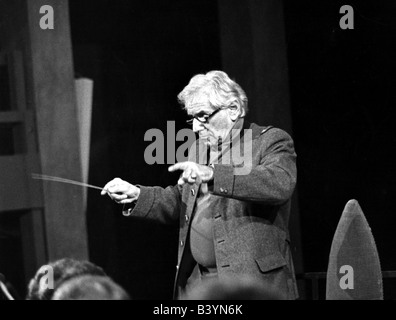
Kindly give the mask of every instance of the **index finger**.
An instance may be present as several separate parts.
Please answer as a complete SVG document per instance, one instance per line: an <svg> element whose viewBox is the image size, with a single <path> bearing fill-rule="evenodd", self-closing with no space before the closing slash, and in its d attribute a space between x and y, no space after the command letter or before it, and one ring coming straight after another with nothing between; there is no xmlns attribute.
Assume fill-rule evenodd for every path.
<svg viewBox="0 0 396 320"><path fill-rule="evenodd" d="M103 188L101 192L102 196L103 195L107 193L109 188L112 187L121 181L123 181L119 178L114 178L114 179L107 183Z"/></svg>
<svg viewBox="0 0 396 320"><path fill-rule="evenodd" d="M180 162L178 163L177 163L169 167L168 170L169 172L173 172L177 170L186 170L187 167L188 169L188 162Z"/></svg>

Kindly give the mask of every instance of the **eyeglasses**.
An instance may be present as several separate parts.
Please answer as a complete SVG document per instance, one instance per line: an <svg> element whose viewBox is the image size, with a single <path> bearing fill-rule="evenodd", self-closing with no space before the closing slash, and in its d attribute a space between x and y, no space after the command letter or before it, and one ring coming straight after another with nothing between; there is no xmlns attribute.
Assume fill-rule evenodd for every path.
<svg viewBox="0 0 396 320"><path fill-rule="evenodd" d="M218 109L216 110L210 114L206 114L205 112L201 112L197 114L190 119L186 121L187 124L192 125L194 120L195 119L200 122L203 123L208 123L209 119L211 118L217 113L224 109Z"/></svg>

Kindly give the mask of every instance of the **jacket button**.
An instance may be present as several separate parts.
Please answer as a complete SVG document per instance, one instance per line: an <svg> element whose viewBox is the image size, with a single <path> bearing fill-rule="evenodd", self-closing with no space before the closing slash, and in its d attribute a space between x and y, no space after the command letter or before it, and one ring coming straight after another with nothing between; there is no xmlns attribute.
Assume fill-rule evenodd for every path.
<svg viewBox="0 0 396 320"><path fill-rule="evenodd" d="M195 194L195 190L193 189L191 189L191 193L193 197Z"/></svg>
<svg viewBox="0 0 396 320"><path fill-rule="evenodd" d="M224 193L224 189L222 188L220 188L220 192L223 193Z"/></svg>
<svg viewBox="0 0 396 320"><path fill-rule="evenodd" d="M180 241L180 246L184 246L184 242L182 241Z"/></svg>
<svg viewBox="0 0 396 320"><path fill-rule="evenodd" d="M189 220L189 219L188 215L185 215L185 220L187 224Z"/></svg>
<svg viewBox="0 0 396 320"><path fill-rule="evenodd" d="M226 189L224 189L224 193L226 193L227 195L228 191L227 189Z"/></svg>

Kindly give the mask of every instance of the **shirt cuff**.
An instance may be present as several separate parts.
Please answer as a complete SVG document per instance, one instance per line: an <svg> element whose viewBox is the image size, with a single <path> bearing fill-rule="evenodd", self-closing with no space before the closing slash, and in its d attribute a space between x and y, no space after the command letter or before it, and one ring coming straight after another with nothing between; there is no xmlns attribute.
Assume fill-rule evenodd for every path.
<svg viewBox="0 0 396 320"><path fill-rule="evenodd" d="M132 212L136 205L136 202L138 201L133 201L133 202L125 204L123 206L122 212L123 216L124 216L128 217L132 215Z"/></svg>

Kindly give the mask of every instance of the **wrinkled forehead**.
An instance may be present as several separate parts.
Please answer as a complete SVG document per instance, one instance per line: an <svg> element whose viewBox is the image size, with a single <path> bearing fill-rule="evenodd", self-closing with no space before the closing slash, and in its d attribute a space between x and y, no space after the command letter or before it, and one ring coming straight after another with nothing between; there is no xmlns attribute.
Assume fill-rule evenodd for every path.
<svg viewBox="0 0 396 320"><path fill-rule="evenodd" d="M202 112L210 112L214 109L211 105L208 98L204 95L200 95L192 98L188 101L187 101L185 106L186 110L189 115L193 115Z"/></svg>

